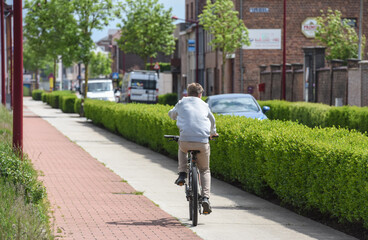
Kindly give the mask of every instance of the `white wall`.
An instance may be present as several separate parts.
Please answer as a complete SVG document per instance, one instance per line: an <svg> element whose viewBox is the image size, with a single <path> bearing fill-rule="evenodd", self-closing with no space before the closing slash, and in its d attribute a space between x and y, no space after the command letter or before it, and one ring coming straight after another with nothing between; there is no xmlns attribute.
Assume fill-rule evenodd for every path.
<svg viewBox="0 0 368 240"><path fill-rule="evenodd" d="M170 73L166 73L164 72L159 74L159 95L167 94L168 93L172 93L172 75L170 71Z"/></svg>

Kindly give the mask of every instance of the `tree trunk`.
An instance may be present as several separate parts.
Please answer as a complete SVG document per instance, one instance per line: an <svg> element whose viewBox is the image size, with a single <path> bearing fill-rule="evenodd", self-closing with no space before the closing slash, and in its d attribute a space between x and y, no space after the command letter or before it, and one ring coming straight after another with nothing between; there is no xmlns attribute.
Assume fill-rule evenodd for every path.
<svg viewBox="0 0 368 240"><path fill-rule="evenodd" d="M54 57L53 75L54 75L53 80L53 92L56 88L56 60Z"/></svg>
<svg viewBox="0 0 368 240"><path fill-rule="evenodd" d="M88 87L88 65L89 65L88 63L84 63L85 65L85 79L84 94L84 99L88 98L87 97Z"/></svg>
<svg viewBox="0 0 368 240"><path fill-rule="evenodd" d="M38 89L39 89L39 81L38 74L39 70L37 67L36 72L36 77L35 75L36 80L36 84L35 88Z"/></svg>
<svg viewBox="0 0 368 240"><path fill-rule="evenodd" d="M225 73L224 69L225 71L226 57L226 53L223 52L222 61L221 72L222 70L221 75L221 84L222 94L226 93L225 92Z"/></svg>

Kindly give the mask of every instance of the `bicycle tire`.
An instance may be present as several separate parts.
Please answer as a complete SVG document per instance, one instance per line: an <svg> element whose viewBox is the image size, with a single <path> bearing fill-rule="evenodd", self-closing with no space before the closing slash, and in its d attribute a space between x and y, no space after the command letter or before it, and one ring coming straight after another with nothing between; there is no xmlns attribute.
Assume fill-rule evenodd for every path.
<svg viewBox="0 0 368 240"><path fill-rule="evenodd" d="M192 174L189 170L188 183L188 185L186 187L186 194L188 198L189 202L189 219L192 220L193 218L193 200L191 188L192 178Z"/></svg>
<svg viewBox="0 0 368 240"><path fill-rule="evenodd" d="M197 170L196 166L193 166L192 169L192 181L191 185L192 189L192 224L193 226L197 226L198 222L198 212L199 212L198 208L199 204L198 187L198 177Z"/></svg>

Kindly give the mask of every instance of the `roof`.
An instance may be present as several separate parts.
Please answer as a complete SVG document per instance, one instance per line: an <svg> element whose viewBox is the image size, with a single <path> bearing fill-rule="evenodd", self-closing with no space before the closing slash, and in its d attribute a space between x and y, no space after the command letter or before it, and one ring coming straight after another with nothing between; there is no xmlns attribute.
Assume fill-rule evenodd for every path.
<svg viewBox="0 0 368 240"><path fill-rule="evenodd" d="M252 98L254 97L250 94L233 93L229 93L231 94L223 94L208 96L209 99L213 99L228 98L237 98L241 97L248 98Z"/></svg>

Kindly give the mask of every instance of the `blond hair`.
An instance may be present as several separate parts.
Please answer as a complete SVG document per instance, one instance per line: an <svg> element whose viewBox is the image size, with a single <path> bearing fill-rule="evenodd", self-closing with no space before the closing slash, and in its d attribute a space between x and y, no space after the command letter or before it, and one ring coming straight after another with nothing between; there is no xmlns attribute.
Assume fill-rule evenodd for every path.
<svg viewBox="0 0 368 240"><path fill-rule="evenodd" d="M193 96L197 97L199 94L203 93L203 87L198 83L190 83L192 84L188 84L187 91L188 96Z"/></svg>

